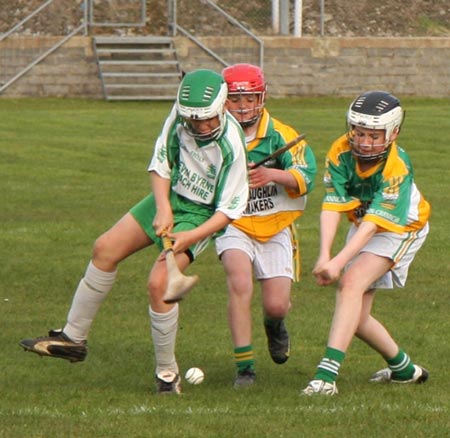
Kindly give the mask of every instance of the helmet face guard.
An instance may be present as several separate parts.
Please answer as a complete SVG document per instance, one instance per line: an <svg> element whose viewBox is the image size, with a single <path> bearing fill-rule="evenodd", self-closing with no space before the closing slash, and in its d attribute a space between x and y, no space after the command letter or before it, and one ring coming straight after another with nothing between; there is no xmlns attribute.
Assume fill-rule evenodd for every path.
<svg viewBox="0 0 450 438"><path fill-rule="evenodd" d="M185 75L179 87L177 97L176 106L178 113L183 119L183 125L191 136L200 141L210 141L219 137L222 133L225 126L225 104L227 96L227 86L221 75L211 70L197 70ZM195 129L190 120L206 120L215 118L218 117L219 126L206 133L199 133Z"/></svg>
<svg viewBox="0 0 450 438"><path fill-rule="evenodd" d="M210 141L214 140L219 137L223 130L223 117L216 116L218 121L218 126L213 128L206 132L202 132L198 131L195 127L195 121L204 119L195 119L193 118L189 119L183 118L183 125L189 135L200 141ZM204 120L211 119L209 118Z"/></svg>
<svg viewBox="0 0 450 438"><path fill-rule="evenodd" d="M230 100L234 97L241 97L241 105L240 108L227 109L234 115L238 115L237 119L243 128L254 125L260 119L265 103L265 96L267 87L261 67L249 64L243 63L233 65L225 68L222 73L228 87L228 96ZM245 95L250 96L256 96L257 100L250 109L242 100Z"/></svg>
<svg viewBox="0 0 450 438"><path fill-rule="evenodd" d="M353 101L349 108L347 115L347 136L352 149L353 154L361 161L370 161L382 159L387 155L388 149L392 142L392 135L399 132L404 118L404 113L400 105L400 101L394 96L384 91L370 91L361 95ZM360 144L355 141L354 131L355 127L374 130L383 130L385 133L385 142L381 144ZM372 149L376 146L379 151L367 152L368 149ZM380 145L383 149L379 150Z"/></svg>

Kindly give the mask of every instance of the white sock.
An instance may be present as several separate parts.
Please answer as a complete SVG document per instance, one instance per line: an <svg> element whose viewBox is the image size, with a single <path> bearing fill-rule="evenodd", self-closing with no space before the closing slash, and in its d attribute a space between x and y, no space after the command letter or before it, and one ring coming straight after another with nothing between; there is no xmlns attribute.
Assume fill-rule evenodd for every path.
<svg viewBox="0 0 450 438"><path fill-rule="evenodd" d="M88 266L84 277L80 282L74 295L73 300L63 332L74 342L80 342L86 340L91 326L96 314L108 293L111 290L115 280L117 271L111 273L102 271L95 267L91 261Z"/></svg>
<svg viewBox="0 0 450 438"><path fill-rule="evenodd" d="M175 356L175 347L178 323L179 308L178 303L167 313L160 313L154 312L149 306L149 312L151 323L151 333L153 340L156 362L156 374L165 370L169 370L178 374L179 371Z"/></svg>

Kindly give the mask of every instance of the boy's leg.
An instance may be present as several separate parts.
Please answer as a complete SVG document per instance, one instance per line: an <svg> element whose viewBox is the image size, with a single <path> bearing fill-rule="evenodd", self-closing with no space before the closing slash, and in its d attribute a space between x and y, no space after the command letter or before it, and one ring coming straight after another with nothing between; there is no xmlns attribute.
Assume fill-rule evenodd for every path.
<svg viewBox="0 0 450 438"><path fill-rule="evenodd" d="M409 356L402 350L398 346L385 327L370 314L374 295L374 290L365 294L363 316L357 331L356 335L383 356L388 364L388 368L383 369L374 374L370 380L373 382L385 382L389 381L401 383L422 383L426 381L428 377L428 371L412 362Z"/></svg>
<svg viewBox="0 0 450 438"><path fill-rule="evenodd" d="M372 283L387 272L392 263L389 259L369 253L362 253L355 260L341 278L337 293L335 310L325 355L318 366L314 378L302 392L307 395L318 393L329 395L337 394L337 389L335 383L346 352L356 331L363 313L363 300L364 292L369 289Z"/></svg>
<svg viewBox="0 0 450 438"><path fill-rule="evenodd" d="M252 261L254 257L254 241L244 233L232 226L228 226L224 234L215 240L217 253L223 265L226 277L228 292L228 321L234 350L233 350L236 368L236 374L234 384L234 388L238 389L252 385L256 379L254 356L252 344L252 324L251 305L253 294L253 268Z"/></svg>
<svg viewBox="0 0 450 438"><path fill-rule="evenodd" d="M375 293L373 289L365 294L363 300L363 309L361 318L356 335L375 350L386 360L388 367L376 372L369 381L376 382L413 383L424 383L428 378L428 371L422 367L413 363L407 353L402 350L395 341L384 326L370 314Z"/></svg>
<svg viewBox="0 0 450 438"><path fill-rule="evenodd" d="M178 324L178 316L179 306L177 302L170 311L165 313L157 313L150 308L149 313L151 321L151 333L154 345L156 361L156 387L157 393L181 393L181 380L178 367L175 356L175 347Z"/></svg>
<svg viewBox="0 0 450 438"><path fill-rule="evenodd" d="M67 324L62 332L75 342L80 342L86 340L93 321L101 305L115 282L117 266L120 262L131 254L153 243L131 214L128 213L110 229L96 240L93 251L93 256L84 277L80 282L75 294L68 316Z"/></svg>
<svg viewBox="0 0 450 438"><path fill-rule="evenodd" d="M84 277L80 282L74 296L71 307L68 314L67 322L62 332L72 341L77 343L87 340L88 334L93 321L101 305L114 284L117 271L109 272L105 272L97 269L91 260L89 264Z"/></svg>
<svg viewBox="0 0 450 438"><path fill-rule="evenodd" d="M20 345L27 350L42 355L67 359L72 362L83 361L87 354L87 347L86 342L90 327L100 307L115 282L117 264L129 255L142 248L149 245L151 241L133 217L128 213L109 230L97 239L94 246L93 257L87 268L85 275L77 287L68 315L67 322L63 330L50 330L49 336L22 340Z"/></svg>
<svg viewBox="0 0 450 438"><path fill-rule="evenodd" d="M291 278L278 276L279 277L269 278L261 281L263 298L264 326L268 342L269 352L273 361L278 364L283 364L288 360L290 353L290 339L285 324L284 320L289 311L291 304L290 296L292 280Z"/></svg>
<svg viewBox="0 0 450 438"><path fill-rule="evenodd" d="M254 354L252 344L252 326L251 303L253 292L253 280L252 265L248 255L243 251L239 249L228 249L221 254L221 259L226 275L228 290L228 319L234 350L234 355L237 373L235 378L234 387L237 389L248 386L254 383L256 375L255 370Z"/></svg>
<svg viewBox="0 0 450 438"><path fill-rule="evenodd" d="M177 333L179 312L179 304L168 304L163 301L163 297L167 286L167 275L166 262L164 258L159 257L154 264L150 274L148 283L150 306L149 313L151 324L151 334L153 342L156 362L156 388L158 393L181 393L181 380L175 354L176 337ZM180 271L184 271L189 264L190 260L186 253L181 254L177 254L176 258Z"/></svg>
<svg viewBox="0 0 450 438"><path fill-rule="evenodd" d="M290 353L290 339L284 320L288 313L291 306L291 288L294 277L294 271L292 237L290 231L286 228L273 237L268 241L263 243L259 242L255 243L256 254L254 265L256 278L261 282L265 332L267 337L269 352L273 361L278 364L283 364L288 360Z"/></svg>

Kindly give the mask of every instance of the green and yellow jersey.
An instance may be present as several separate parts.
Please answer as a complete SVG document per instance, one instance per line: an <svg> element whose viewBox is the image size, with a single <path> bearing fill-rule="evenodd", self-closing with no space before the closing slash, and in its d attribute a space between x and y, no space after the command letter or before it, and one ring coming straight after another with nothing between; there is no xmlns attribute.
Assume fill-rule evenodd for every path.
<svg viewBox="0 0 450 438"><path fill-rule="evenodd" d="M317 171L316 161L312 150L303 139L295 147L285 152L275 159L266 163L266 167L276 168L288 171L294 176L298 184L298 191L290 190L281 185L272 183L260 188L250 189L247 206L241 218L233 221L233 225L255 239L263 242L268 240L293 223L302 213L306 204L307 194L314 188L314 181ZM248 158L249 162L257 162L268 156L298 136L297 132L292 128L271 117L266 109L264 108L255 138L247 144Z"/></svg>
<svg viewBox="0 0 450 438"><path fill-rule="evenodd" d="M414 181L414 172L408 154L394 142L389 148L387 158L365 171L361 170L356 159L353 155L346 134L334 142L327 155L324 181L326 193L323 200L322 209L347 213L349 220L358 225L361 221L369 221L374 223L378 226L379 232L388 231L399 233L421 229L426 225L431 211L430 205L420 193Z"/></svg>

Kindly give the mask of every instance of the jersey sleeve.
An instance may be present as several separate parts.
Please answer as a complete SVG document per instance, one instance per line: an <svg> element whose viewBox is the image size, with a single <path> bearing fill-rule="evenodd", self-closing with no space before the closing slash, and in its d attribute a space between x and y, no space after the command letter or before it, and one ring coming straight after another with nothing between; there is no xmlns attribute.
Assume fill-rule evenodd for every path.
<svg viewBox="0 0 450 438"><path fill-rule="evenodd" d="M173 135L177 118L177 114L175 106L173 106L171 111L165 122L162 130L156 141L152 158L147 171L154 171L163 178L170 179L171 175L172 164L171 154L169 154L169 146L175 135Z"/></svg>
<svg viewBox="0 0 450 438"><path fill-rule="evenodd" d="M325 188L325 193L322 204L322 209L340 212L348 212L359 207L361 203L359 199L349 194L348 190L349 176L343 158L344 154L349 153L344 143L341 138L334 143L331 148L326 157L325 165L325 169L323 181Z"/></svg>
<svg viewBox="0 0 450 438"><path fill-rule="evenodd" d="M293 190L286 187L286 191L290 197L294 198L308 194L314 188L315 180L317 173L317 165L314 153L305 140L301 140L297 145L285 152L278 158L282 169L291 173L297 181L298 186L298 190ZM274 124L274 128L279 134L277 149L281 148L286 144L298 137L298 133L291 127L280 122L276 119L273 119Z"/></svg>
<svg viewBox="0 0 450 438"><path fill-rule="evenodd" d="M221 145L223 152L223 164L218 183L216 193L216 211L220 211L232 220L237 219L241 216L247 205L249 190L247 175L247 159L245 141L241 129L233 117L229 116L227 124L228 126L226 135L221 139Z"/></svg>
<svg viewBox="0 0 450 438"><path fill-rule="evenodd" d="M315 180L317 173L317 165L314 153L308 144L303 139L297 146L283 154L282 160L284 161L285 169L289 171L296 179L298 186L298 192L287 188L287 193L292 197L296 197L305 195L311 192L315 185Z"/></svg>

